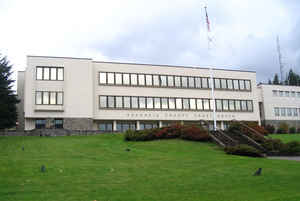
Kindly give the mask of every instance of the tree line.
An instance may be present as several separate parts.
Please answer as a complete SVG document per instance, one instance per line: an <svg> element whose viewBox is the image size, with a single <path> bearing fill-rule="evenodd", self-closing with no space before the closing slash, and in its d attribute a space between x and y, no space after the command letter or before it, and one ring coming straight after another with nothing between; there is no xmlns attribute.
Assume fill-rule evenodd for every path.
<svg viewBox="0 0 300 201"><path fill-rule="evenodd" d="M300 86L300 75L296 73L291 69L290 68L289 72L286 77L282 82L279 79L279 77L277 73L274 76L273 80L268 79L268 84L285 85L296 86Z"/></svg>

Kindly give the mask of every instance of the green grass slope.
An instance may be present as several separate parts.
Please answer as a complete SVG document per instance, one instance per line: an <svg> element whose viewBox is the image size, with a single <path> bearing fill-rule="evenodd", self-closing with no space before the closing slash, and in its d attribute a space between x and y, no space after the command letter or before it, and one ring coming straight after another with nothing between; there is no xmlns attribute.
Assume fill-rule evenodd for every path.
<svg viewBox="0 0 300 201"><path fill-rule="evenodd" d="M7 201L17 200L38 201L94 201L196 201L200 200L209 201L300 201L299 185L300 177L300 163L293 161L272 160L261 158L252 158L227 155L213 144L176 140L168 140L145 142L125 142L122 135L102 135L98 136L46 137L0 137L0 200ZM252 176L255 170L261 166L263 170L261 176ZM46 173L40 172L40 168L43 163L46 167ZM124 151L128 146L132 151ZM21 151L24 144L25 151Z"/></svg>
<svg viewBox="0 0 300 201"><path fill-rule="evenodd" d="M296 141L300 141L300 134L273 134L269 136L272 138L277 139L283 140L281 141L285 142Z"/></svg>

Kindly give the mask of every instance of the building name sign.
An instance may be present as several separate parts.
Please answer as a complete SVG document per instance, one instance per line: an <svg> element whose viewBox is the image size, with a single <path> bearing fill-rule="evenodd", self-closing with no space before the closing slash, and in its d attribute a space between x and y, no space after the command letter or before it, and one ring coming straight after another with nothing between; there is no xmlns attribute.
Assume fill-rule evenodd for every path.
<svg viewBox="0 0 300 201"><path fill-rule="evenodd" d="M213 114L211 113L167 113L169 112L163 113L148 113L145 112L141 113L126 113L126 117L129 118L139 118L158 119L211 119L213 118ZM236 116L234 114L222 113L217 113L216 116L217 119L229 119L227 120L235 119Z"/></svg>

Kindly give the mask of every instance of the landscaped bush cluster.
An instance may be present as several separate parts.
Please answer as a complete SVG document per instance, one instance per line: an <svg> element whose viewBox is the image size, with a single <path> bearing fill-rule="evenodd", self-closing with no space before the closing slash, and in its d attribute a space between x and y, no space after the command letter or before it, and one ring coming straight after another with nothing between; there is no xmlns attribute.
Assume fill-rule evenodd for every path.
<svg viewBox="0 0 300 201"><path fill-rule="evenodd" d="M289 130L289 127L287 123L283 122L284 123L280 123L278 129L277 130L277 134L287 134Z"/></svg>
<svg viewBox="0 0 300 201"><path fill-rule="evenodd" d="M290 135L291 134L295 134L296 132L296 128L294 127L290 127L289 130Z"/></svg>
<svg viewBox="0 0 300 201"><path fill-rule="evenodd" d="M274 155L293 156L299 156L300 154L300 142L294 141L289 142L287 143L283 143L281 140L277 139L267 139L262 145L267 149L270 155Z"/></svg>
<svg viewBox="0 0 300 201"><path fill-rule="evenodd" d="M265 128L268 132L270 134L274 134L276 129L275 128L273 125L266 125Z"/></svg>
<svg viewBox="0 0 300 201"><path fill-rule="evenodd" d="M226 147L225 149L224 149L227 154L238 155L246 156L257 157L264 157L263 153L259 150L253 147L243 144L239 145Z"/></svg>
<svg viewBox="0 0 300 201"><path fill-rule="evenodd" d="M125 136L125 140L130 141L145 141L163 139L168 139L179 138L187 140L198 141L210 141L210 137L208 131L207 131L203 128L200 126L184 126L179 124L175 124L170 126L161 128L152 129L136 131L130 130L126 131Z"/></svg>
<svg viewBox="0 0 300 201"><path fill-rule="evenodd" d="M255 130L261 134L266 136L271 133L263 127L257 124L259 123L255 122L246 122L246 126L247 125L251 128Z"/></svg>

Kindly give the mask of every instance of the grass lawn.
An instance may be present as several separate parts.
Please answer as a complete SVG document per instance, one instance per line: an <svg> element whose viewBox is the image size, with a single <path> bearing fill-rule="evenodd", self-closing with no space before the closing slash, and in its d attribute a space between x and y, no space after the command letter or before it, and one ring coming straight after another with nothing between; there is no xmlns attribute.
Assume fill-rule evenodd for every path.
<svg viewBox="0 0 300 201"><path fill-rule="evenodd" d="M300 163L295 161L274 160L262 158L251 158L227 155L213 144L175 140L167 140L147 142L124 142L122 135L107 135L94 136L38 137L0 137L0 200L7 201L76 201L166 201L283 201L300 201L299 185L300 177ZM263 170L261 176L252 176L255 170L261 166ZM40 172L40 168L43 163L46 167L46 173ZM124 151L128 146L132 151ZM25 151L20 148L24 145Z"/></svg>
<svg viewBox="0 0 300 201"><path fill-rule="evenodd" d="M269 136L273 137L271 138L279 139L283 141L283 142L296 141L300 141L300 134L273 134Z"/></svg>

